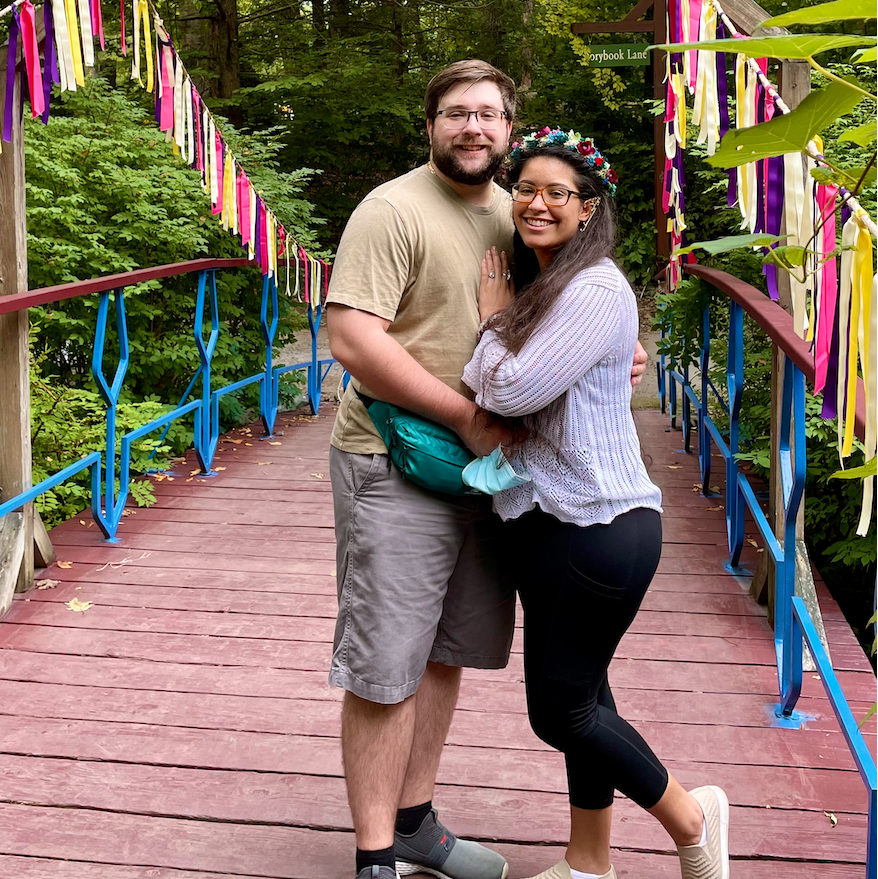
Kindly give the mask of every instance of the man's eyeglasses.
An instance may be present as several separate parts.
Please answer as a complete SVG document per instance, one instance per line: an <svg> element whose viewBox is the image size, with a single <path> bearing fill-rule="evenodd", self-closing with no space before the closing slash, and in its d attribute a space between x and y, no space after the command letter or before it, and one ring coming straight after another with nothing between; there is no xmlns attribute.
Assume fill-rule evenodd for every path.
<svg viewBox="0 0 878 879"><path fill-rule="evenodd" d="M542 194L543 203L550 206L563 206L567 204L571 195L582 196L579 192L556 186L537 188L529 184L517 183L511 186L513 200L520 203L528 204L532 202L538 194Z"/></svg>
<svg viewBox="0 0 878 879"><path fill-rule="evenodd" d="M507 115L505 111L501 111L494 109L484 109L472 111L458 108L437 111L436 115L442 117L442 121L445 127L452 130L465 128L468 123L470 116L475 116L478 123L484 129L489 129L497 127Z"/></svg>

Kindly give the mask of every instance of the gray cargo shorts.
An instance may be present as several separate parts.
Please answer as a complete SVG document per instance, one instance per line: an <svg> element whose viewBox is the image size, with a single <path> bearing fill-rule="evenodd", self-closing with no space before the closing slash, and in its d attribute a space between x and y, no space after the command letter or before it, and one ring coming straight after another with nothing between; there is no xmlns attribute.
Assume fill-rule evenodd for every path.
<svg viewBox="0 0 878 879"><path fill-rule="evenodd" d="M505 531L487 496L455 497L426 491L404 480L385 454L351 454L331 447L330 462L337 546L338 614L329 682L372 702L391 704L401 702L416 691L428 661L454 666L501 669L508 661L514 626L515 593L504 564Z"/></svg>

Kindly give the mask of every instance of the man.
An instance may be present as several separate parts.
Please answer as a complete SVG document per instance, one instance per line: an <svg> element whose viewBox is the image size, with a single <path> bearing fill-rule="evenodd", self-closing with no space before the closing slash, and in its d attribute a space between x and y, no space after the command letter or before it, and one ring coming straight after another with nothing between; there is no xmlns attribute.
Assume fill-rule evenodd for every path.
<svg viewBox="0 0 878 879"><path fill-rule="evenodd" d="M513 230L509 195L492 182L507 150L516 106L513 80L486 62L471 60L454 63L431 79L424 99L431 156L428 164L376 188L355 210L341 240L329 290L328 326L332 353L354 378L342 401L332 436L330 458L337 541L339 610L329 683L344 688L342 746L348 795L357 840L357 879L391 879L423 870L447 879L503 879L508 872L504 857L476 843L458 839L439 823L431 802L439 761L455 705L462 667L495 668L506 665L513 632L515 596L500 573L501 528L488 496L455 498L424 491L403 480L390 464L385 446L353 388L453 428L476 455L485 455L512 438L502 424L477 408L460 378L477 341L479 271L483 255L491 245L510 254Z"/></svg>

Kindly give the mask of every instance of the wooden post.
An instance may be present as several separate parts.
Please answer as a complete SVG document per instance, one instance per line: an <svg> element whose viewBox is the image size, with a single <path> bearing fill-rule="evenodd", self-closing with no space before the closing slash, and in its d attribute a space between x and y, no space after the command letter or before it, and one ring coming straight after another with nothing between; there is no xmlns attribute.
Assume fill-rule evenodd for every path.
<svg viewBox="0 0 878 879"><path fill-rule="evenodd" d="M28 318L26 310L0 316L0 500L5 500L31 487L31 462L29 384ZM0 297L28 290L27 279L24 152L22 127L15 112L11 143L4 143L0 159ZM23 591L32 585L34 569L33 503L24 506L21 522L13 514L0 521L0 536L16 531L23 544L20 551L6 553L6 571L0 571L0 615L10 606L13 590ZM21 73L14 78L13 106L17 107L20 99ZM5 75L0 77L0 108L5 104ZM2 52L5 61L5 45Z"/></svg>

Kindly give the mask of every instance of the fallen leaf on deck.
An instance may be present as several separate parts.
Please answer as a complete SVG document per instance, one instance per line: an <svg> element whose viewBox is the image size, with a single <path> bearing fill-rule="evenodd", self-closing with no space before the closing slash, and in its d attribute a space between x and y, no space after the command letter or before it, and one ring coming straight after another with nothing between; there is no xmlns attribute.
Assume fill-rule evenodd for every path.
<svg viewBox="0 0 878 879"><path fill-rule="evenodd" d="M337 572L338 571L334 570L331 572L331 576L335 577L336 575L337 577Z"/></svg>
<svg viewBox="0 0 878 879"><path fill-rule="evenodd" d="M269 465L273 462L257 462L258 467L259 466L264 466Z"/></svg>
<svg viewBox="0 0 878 879"><path fill-rule="evenodd" d="M718 486L712 485L713 486L709 486L709 491L712 493L719 493L720 490Z"/></svg>
<svg viewBox="0 0 878 879"><path fill-rule="evenodd" d="M838 823L838 819L834 813L824 811L824 815L829 819L831 827L835 827Z"/></svg>
<svg viewBox="0 0 878 879"><path fill-rule="evenodd" d="M243 444L246 446L251 446L254 444L247 442Z"/></svg>
<svg viewBox="0 0 878 879"><path fill-rule="evenodd" d="M672 465L667 465L668 469L676 470L677 469L681 469L683 465L675 464L670 464Z"/></svg>
<svg viewBox="0 0 878 879"><path fill-rule="evenodd" d="M135 510L129 509L126 508L123 512L123 516L128 516L133 515L137 512Z"/></svg>
<svg viewBox="0 0 878 879"><path fill-rule="evenodd" d="M218 467L214 467L213 470L218 472L223 471L224 471L228 468L224 467L216 466Z"/></svg>
<svg viewBox="0 0 878 879"><path fill-rule="evenodd" d="M315 478L319 479L323 479L325 474L321 473L311 473L310 475Z"/></svg>
<svg viewBox="0 0 878 879"><path fill-rule="evenodd" d="M52 589L59 585L60 581L52 579L35 580L35 584L38 590L43 590Z"/></svg>
<svg viewBox="0 0 878 879"><path fill-rule="evenodd" d="M201 472L199 467L198 469L191 470L189 476L193 477L197 475Z"/></svg>
<svg viewBox="0 0 878 879"><path fill-rule="evenodd" d="M57 566L62 569L68 569L72 567L73 563L70 561L58 561Z"/></svg>
<svg viewBox="0 0 878 879"><path fill-rule="evenodd" d="M812 675L812 678L819 681L822 678L818 675Z"/></svg>
<svg viewBox="0 0 878 879"><path fill-rule="evenodd" d="M706 508L705 507L706 511L720 511L724 510L724 506L722 505L712 507Z"/></svg>
<svg viewBox="0 0 878 879"><path fill-rule="evenodd" d="M72 611L77 612L83 612L93 607L93 603L88 601L84 602L76 598L74 598L64 604L65 606Z"/></svg>
<svg viewBox="0 0 878 879"><path fill-rule="evenodd" d="M271 441L270 440L269 445L275 446L279 446L282 445L282 442L278 441Z"/></svg>
<svg viewBox="0 0 878 879"><path fill-rule="evenodd" d="M758 548L758 544L755 540L751 539L747 539L747 543L752 546Z"/></svg>
<svg viewBox="0 0 878 879"><path fill-rule="evenodd" d="M168 477L164 474L158 473L152 475L154 480L160 482L166 479Z"/></svg>
<svg viewBox="0 0 878 879"><path fill-rule="evenodd" d="M79 520L79 524L86 526L86 521L84 520Z"/></svg>

